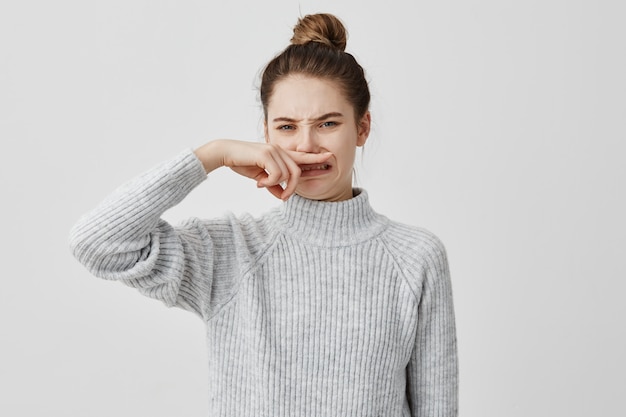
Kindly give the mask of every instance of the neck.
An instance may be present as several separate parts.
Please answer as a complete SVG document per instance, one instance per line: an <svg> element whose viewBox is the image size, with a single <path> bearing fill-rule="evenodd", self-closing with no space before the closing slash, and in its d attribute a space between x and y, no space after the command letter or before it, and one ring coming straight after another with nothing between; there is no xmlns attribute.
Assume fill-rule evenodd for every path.
<svg viewBox="0 0 626 417"><path fill-rule="evenodd" d="M370 205L367 194L364 190L355 189L350 192L350 198L339 201L323 201L311 200L299 195L292 196L278 211L279 221L286 233L306 243L321 246L343 246L366 240L379 233L387 224L387 219L374 211Z"/></svg>

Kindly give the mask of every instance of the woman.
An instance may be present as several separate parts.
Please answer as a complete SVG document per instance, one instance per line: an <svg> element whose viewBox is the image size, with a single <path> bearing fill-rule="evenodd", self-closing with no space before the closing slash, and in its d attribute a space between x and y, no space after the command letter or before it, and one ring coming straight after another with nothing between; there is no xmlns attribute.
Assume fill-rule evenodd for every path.
<svg viewBox="0 0 626 417"><path fill-rule="evenodd" d="M356 148L365 144L370 130L369 93L363 70L351 55L344 52L347 37L341 22L330 14L304 16L296 25L291 45L266 65L260 91L264 111L266 144L216 139L193 151L186 151L123 186L74 227L70 236L73 253L95 276L119 280L146 295L197 314L207 325L211 410L218 416L322 416L341 415L370 416L452 416L457 414L457 354L452 295L445 250L437 238L425 230L393 222L371 209L366 191L352 187L352 173ZM160 218L163 212L178 203L212 171L224 165L251 179L285 202L260 218L231 216L209 220L192 219L175 228Z"/></svg>

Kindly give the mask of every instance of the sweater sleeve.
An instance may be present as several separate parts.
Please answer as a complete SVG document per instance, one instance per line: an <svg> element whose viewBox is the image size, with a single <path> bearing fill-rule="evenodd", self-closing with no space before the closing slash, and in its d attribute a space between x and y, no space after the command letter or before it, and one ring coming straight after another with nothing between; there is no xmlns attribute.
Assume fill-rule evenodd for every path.
<svg viewBox="0 0 626 417"><path fill-rule="evenodd" d="M407 396L414 417L453 417L458 415L458 367L455 322L450 275L445 249L439 240L434 239L432 246L425 258L425 269L418 309L418 317L417 332L413 351L407 369Z"/></svg>
<svg viewBox="0 0 626 417"><path fill-rule="evenodd" d="M117 280L137 289L145 295L160 300L169 306L179 306L203 316L208 315L208 302L212 284L212 240L200 221L190 221L176 228L161 219L161 215L169 208L177 204L194 188L206 178L206 174L200 162L190 149L154 168L119 188L91 212L82 217L70 232L70 247L75 257L93 274L103 279Z"/></svg>

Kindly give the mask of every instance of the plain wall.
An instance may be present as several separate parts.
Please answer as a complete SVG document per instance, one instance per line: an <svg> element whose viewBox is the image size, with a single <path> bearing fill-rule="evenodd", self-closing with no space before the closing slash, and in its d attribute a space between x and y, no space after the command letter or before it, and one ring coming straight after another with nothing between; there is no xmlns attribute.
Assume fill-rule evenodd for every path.
<svg viewBox="0 0 626 417"><path fill-rule="evenodd" d="M0 8L0 144L2 262L0 302L0 416L209 416L204 325L194 316L143 297L123 285L94 278L70 255L66 238L73 223L121 183L178 152L216 138L262 140L261 110L257 97L258 73L267 61L287 45L298 15L328 11L342 17L350 33L348 48L366 69L372 92L373 132L357 167L360 186L367 188L374 208L392 219L428 228L446 243L452 274L459 343L462 417L626 416L623 396L626 391L626 317L625 124L626 107L624 3L615 1L495 1L292 1L282 0L223 2L176 0L109 0L105 1L3 2ZM174 222L189 216L214 217L227 211L260 213L280 203L248 181L222 168L164 217Z"/></svg>

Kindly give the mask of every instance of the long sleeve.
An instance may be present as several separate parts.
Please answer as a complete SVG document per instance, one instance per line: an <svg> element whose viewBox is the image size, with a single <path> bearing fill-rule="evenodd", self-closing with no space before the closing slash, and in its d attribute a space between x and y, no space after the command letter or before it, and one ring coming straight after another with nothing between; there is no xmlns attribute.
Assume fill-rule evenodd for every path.
<svg viewBox="0 0 626 417"><path fill-rule="evenodd" d="M190 221L176 229L160 218L164 212L181 201L189 192L206 178L205 169L189 149L175 158L160 165L122 186L92 211L80 219L70 232L70 246L75 257L93 274L104 279L117 280L137 289L145 295L162 301L169 306L177 305L202 315L206 315L207 301L212 283L212 241L199 221Z"/></svg>
<svg viewBox="0 0 626 417"><path fill-rule="evenodd" d="M444 246L436 239L431 249L425 257L424 273L418 310L418 324L414 349L407 370L407 394L413 417L452 417L458 415L458 368L455 323L451 283L447 259Z"/></svg>
<svg viewBox="0 0 626 417"><path fill-rule="evenodd" d="M449 417L457 416L457 377L456 344L450 279L444 248L435 236L424 230L393 222L373 211L363 190L343 202L317 202L297 195L260 217L230 215L216 219L191 219L177 228L160 219L163 212L181 200L207 176L196 157L189 151L128 183L79 221L71 233L71 246L77 258L96 276L122 282L151 297L198 313L206 324L209 373L208 393L211 409L219 416L263 415L282 416L333 415Z"/></svg>

